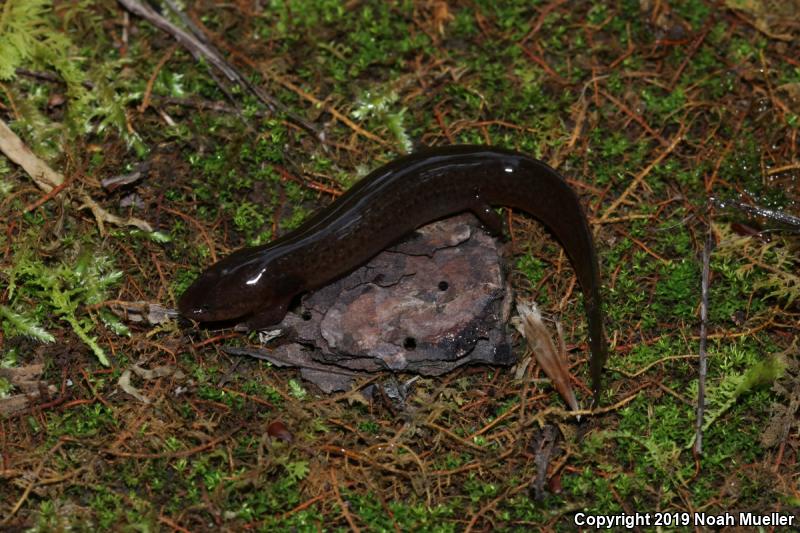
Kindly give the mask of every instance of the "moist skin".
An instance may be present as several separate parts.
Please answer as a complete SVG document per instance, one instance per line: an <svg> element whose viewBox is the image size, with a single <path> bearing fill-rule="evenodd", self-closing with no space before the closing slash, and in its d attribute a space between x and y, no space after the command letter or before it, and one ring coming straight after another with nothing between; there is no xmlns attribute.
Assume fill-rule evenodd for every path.
<svg viewBox="0 0 800 533"><path fill-rule="evenodd" d="M600 294L599 268L591 231L579 199L560 174L544 163L517 152L485 146L449 146L423 150L397 159L374 171L327 207L320 211L292 232L266 245L238 250L205 270L179 299L179 310L182 315L197 322L242 321L251 329L261 329L279 323L284 317L293 298L299 294L316 289L350 272L415 229L434 220L465 211L473 211L492 234L502 234L502 222L491 206L508 206L524 212L543 223L562 245L575 271L582 291L588 324L594 398L599 399L602 371L607 354Z"/></svg>

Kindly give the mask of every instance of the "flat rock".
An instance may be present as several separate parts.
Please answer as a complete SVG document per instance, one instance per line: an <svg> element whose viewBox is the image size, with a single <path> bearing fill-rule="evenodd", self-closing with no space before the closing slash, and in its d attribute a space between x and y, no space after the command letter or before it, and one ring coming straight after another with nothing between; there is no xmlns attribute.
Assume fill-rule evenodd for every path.
<svg viewBox="0 0 800 533"><path fill-rule="evenodd" d="M303 375L326 391L345 390L360 373L386 370L411 372L427 375L440 375L464 364L479 363L508 365L514 362L506 332L509 294L506 287L499 246L469 213L424 226L399 244L382 252L356 271L303 298L300 306L288 314L280 325L289 340L269 353L283 364L294 361L303 369ZM333 365L330 373L320 369L319 364ZM348 369L345 374L332 369ZM309 360L318 363L310 369Z"/></svg>

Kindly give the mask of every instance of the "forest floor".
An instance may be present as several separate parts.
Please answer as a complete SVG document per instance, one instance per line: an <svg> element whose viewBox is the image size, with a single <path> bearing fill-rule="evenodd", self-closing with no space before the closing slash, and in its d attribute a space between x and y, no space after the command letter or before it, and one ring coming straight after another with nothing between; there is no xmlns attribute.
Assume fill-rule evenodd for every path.
<svg viewBox="0 0 800 533"><path fill-rule="evenodd" d="M0 116L35 154L63 176L63 183L47 193L11 160L0 157L0 525L9 530L341 530L445 531L526 529L571 532L597 515L637 515L664 530L706 529L698 520L734 513L729 530L748 529L738 512L800 520L800 350L797 345L800 293L798 228L781 223L776 214L800 216L800 30L797 1L727 0L584 2L513 0L497 2L316 0L189 2L183 21L165 6L160 15L183 27L193 24L248 83L279 104L276 110L142 18L127 13L121 2L6 1L0 19ZM418 146L491 143L542 159L567 176L588 210L601 262L607 333L611 344L600 411L576 421L533 363L519 380L513 370L474 366L417 382L401 412L386 402L366 402L355 392L327 396L300 379L299 372L224 353L224 345L258 345L253 335L188 327L171 319L153 325L113 313L124 302L148 302L170 308L203 268L241 246L264 243L287 232L373 169ZM590 404L585 321L580 292L561 248L538 224L518 213L506 213L517 245L511 277L516 290L562 321L579 401ZM713 241L708 300L707 365L702 450L694 449L699 376L702 251L709 235ZM760 216L750 216L739 204L761 206ZM521 362L532 357L518 343Z"/></svg>

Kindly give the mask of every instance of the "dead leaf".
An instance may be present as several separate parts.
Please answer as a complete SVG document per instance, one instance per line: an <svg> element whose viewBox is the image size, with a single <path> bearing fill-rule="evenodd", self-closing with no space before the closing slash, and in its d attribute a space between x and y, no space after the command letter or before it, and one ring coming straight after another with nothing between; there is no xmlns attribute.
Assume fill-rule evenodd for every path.
<svg viewBox="0 0 800 533"><path fill-rule="evenodd" d="M132 370L128 369L123 372L118 381L118 386L126 393L132 396L141 402L147 404L151 403L150 399L142 394L139 390L132 386L130 382L131 375L131 371Z"/></svg>
<svg viewBox="0 0 800 533"><path fill-rule="evenodd" d="M181 370L173 366L161 366L151 369L145 369L135 364L131 366L131 370L144 380L151 380L172 375L177 379L181 379L185 376Z"/></svg>
<svg viewBox="0 0 800 533"><path fill-rule="evenodd" d="M554 344L550 333L542 320L541 314L534 302L529 304L523 303L516 304L520 319L513 323L526 340L538 363L547 376L551 379L556 389L572 410L578 410L579 408L574 392L570 384L570 378L566 353L559 353Z"/></svg>

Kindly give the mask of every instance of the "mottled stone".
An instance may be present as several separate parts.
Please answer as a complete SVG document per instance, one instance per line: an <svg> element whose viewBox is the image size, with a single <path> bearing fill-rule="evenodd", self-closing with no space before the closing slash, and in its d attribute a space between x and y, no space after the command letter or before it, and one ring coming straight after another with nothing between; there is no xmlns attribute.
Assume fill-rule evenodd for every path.
<svg viewBox="0 0 800 533"><path fill-rule="evenodd" d="M414 372L426 375L440 375L466 363L509 364L514 362L506 335L507 307L503 302L511 296L507 293L498 243L478 225L473 215L464 214L427 225L399 244L381 253L356 271L303 298L300 307L290 312L278 327L284 328L289 342L277 347L272 353L284 363L295 358L305 377L327 391L344 389L358 374L350 375L352 371L371 372L386 370ZM318 364L332 365L330 377ZM309 368L309 358L316 362L315 368ZM341 373L333 369L346 369L351 372Z"/></svg>

